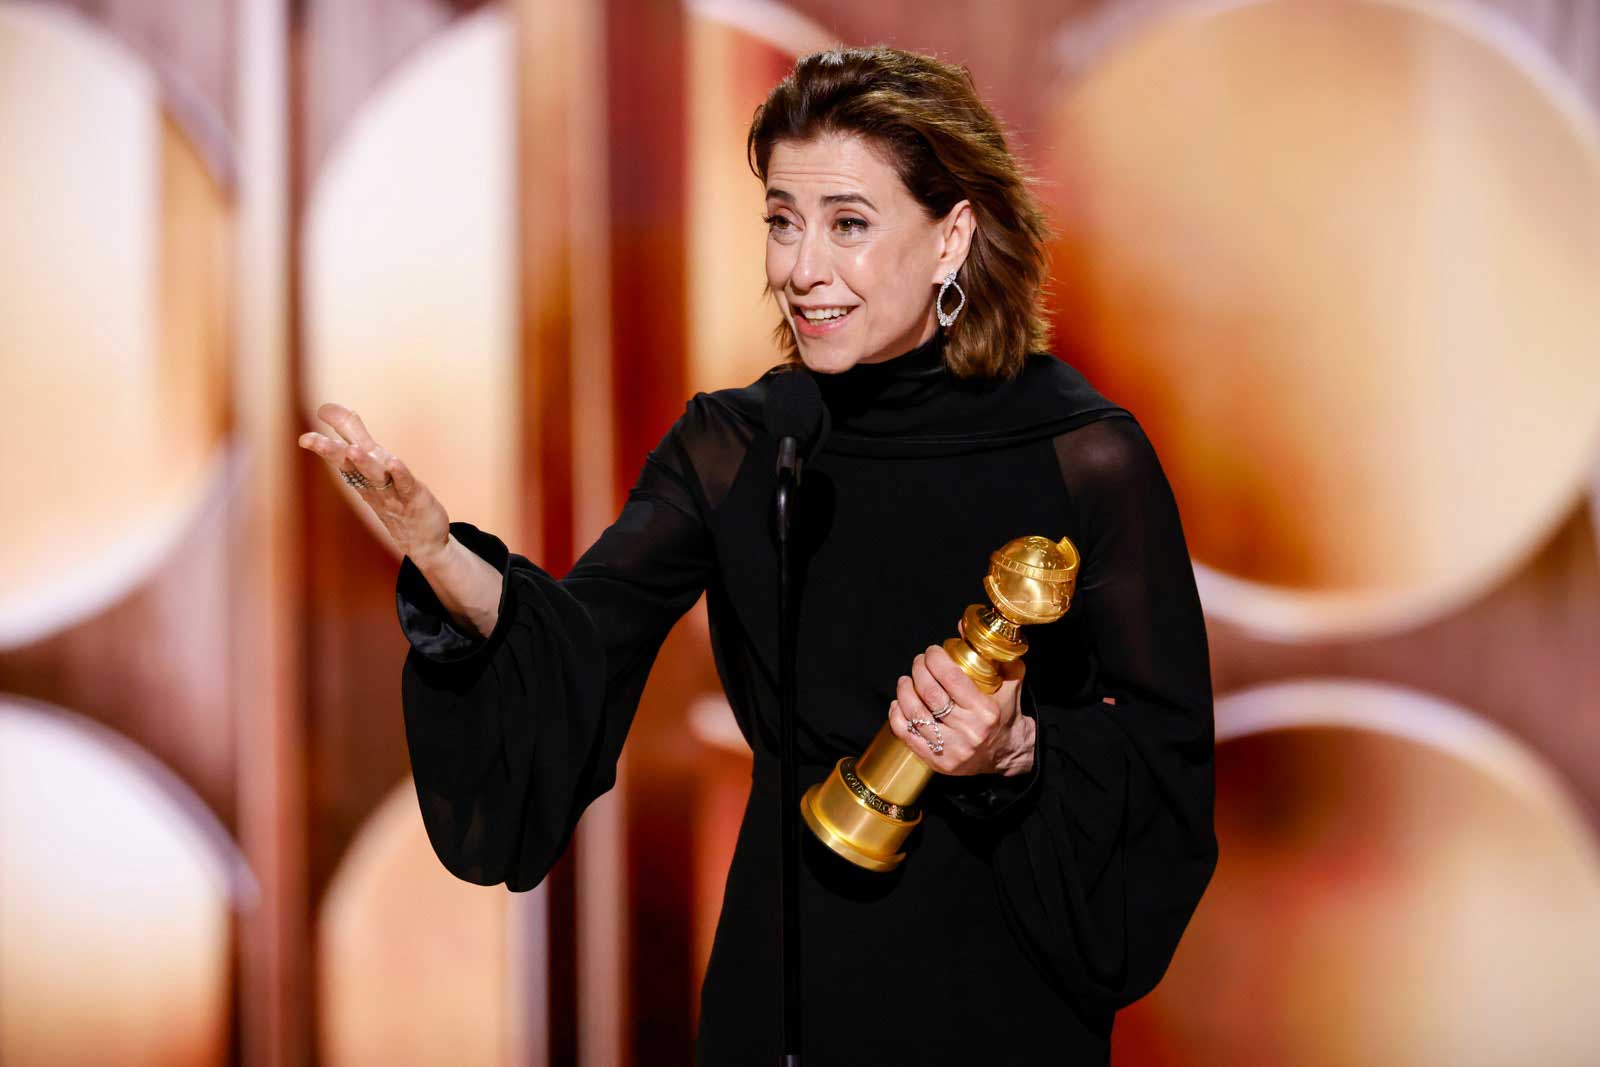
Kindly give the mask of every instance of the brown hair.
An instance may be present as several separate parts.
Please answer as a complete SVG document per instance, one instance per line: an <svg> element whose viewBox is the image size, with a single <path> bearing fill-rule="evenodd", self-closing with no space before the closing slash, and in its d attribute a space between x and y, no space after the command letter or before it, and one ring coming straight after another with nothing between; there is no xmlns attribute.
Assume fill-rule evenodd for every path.
<svg viewBox="0 0 1600 1067"><path fill-rule="evenodd" d="M772 147L779 140L805 141L826 133L853 133L865 137L880 150L930 220L942 218L962 199L970 200L976 223L968 255L957 279L967 297L967 305L947 332L943 359L957 377L1014 377L1028 352L1046 349L1051 329L1043 306L1048 270L1049 226L1031 188L1035 182L1011 155L1000 123L980 99L968 68L885 45L867 47L836 48L803 56L756 110L746 139L749 167L765 184ZM799 361L797 342L786 319L773 332L787 363Z"/></svg>

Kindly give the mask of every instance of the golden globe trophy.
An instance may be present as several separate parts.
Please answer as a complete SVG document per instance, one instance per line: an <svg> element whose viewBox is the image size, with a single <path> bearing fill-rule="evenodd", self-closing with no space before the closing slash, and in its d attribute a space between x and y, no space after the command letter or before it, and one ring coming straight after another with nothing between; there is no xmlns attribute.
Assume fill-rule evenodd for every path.
<svg viewBox="0 0 1600 1067"><path fill-rule="evenodd" d="M828 778L807 790L800 803L804 821L824 844L849 862L872 871L889 871L905 859L900 847L923 816L915 802L935 772L894 734L887 721L861 756L842 758ZM1028 650L1020 626L1053 622L1066 613L1075 588L1080 554L1066 537L1054 542L1040 535L1014 539L993 553L982 585L993 607L971 603L963 614L963 635L945 640L942 647L983 693L998 691L1002 677L996 665L1017 660Z"/></svg>

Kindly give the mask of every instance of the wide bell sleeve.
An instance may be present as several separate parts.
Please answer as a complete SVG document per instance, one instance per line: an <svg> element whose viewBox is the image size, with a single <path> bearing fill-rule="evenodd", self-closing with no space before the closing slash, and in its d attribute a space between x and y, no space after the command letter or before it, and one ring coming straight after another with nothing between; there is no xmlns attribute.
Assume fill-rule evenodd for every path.
<svg viewBox="0 0 1600 1067"><path fill-rule="evenodd" d="M1135 419L1120 416L1101 419L1057 437L1056 451L1077 524L1080 572L1075 595L1092 647L1091 698L1038 691L1027 674L1021 687L1021 711L1037 721L1034 770L967 798L960 809L994 828L991 859L1002 910L1021 947L1052 985L1088 1010L1105 1016L1150 992L1163 976L1218 861L1214 824L1214 720L1207 636L1192 566L1174 497L1152 445Z"/></svg>
<svg viewBox="0 0 1600 1067"><path fill-rule="evenodd" d="M454 536L502 573L501 606L492 634L480 636L457 627L410 556L402 559L396 586L397 613L410 646L401 669L404 727L422 819L432 847L445 868L462 880L521 892L536 887L565 850L585 808L615 784L616 766L650 669L669 630L700 597L714 568L712 541L697 505L695 474L684 439L694 408L684 414L649 453L618 517L560 580L471 523L451 522Z"/></svg>

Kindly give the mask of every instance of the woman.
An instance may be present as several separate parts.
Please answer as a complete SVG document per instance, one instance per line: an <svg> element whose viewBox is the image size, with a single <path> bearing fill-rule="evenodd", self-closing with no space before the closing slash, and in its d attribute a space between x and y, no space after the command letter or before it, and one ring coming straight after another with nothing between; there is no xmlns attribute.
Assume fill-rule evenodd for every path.
<svg viewBox="0 0 1600 1067"><path fill-rule="evenodd" d="M774 1063L780 1034L776 552L769 530L775 448L761 417L767 387L776 373L814 374L831 415L831 434L806 469L805 580L798 627L798 749L802 788L865 747L884 720L937 771L903 863L887 874L854 868L805 833L800 879L804 1061L808 1064L1106 1064L1114 1012L1157 984L1214 869L1211 688L1205 628L1177 508L1153 448L1134 417L1045 350L1046 226L1001 133L964 69L889 47L828 51L803 58L756 112L747 145L765 197L767 290L778 306L785 362L746 387L697 394L647 459L619 517L561 580L469 523L453 522L402 462L375 444L355 413L331 404L320 410L344 440L307 433L301 442L347 473L403 548L396 605L411 647L402 670L405 725L425 827L442 864L465 881L527 891L555 864L585 807L608 788L648 671L669 628L706 591L716 666L756 767L702 991L699 1063ZM1061 621L1029 630L1030 653L993 696L981 694L939 646L980 591L990 551L1024 534L1070 537L1082 556L1076 595Z"/></svg>

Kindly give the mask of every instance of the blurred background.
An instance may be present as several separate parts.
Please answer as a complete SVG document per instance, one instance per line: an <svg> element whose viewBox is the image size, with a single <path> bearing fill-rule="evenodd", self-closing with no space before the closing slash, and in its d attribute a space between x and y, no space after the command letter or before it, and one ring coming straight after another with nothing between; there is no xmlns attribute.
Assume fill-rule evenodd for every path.
<svg viewBox="0 0 1600 1067"><path fill-rule="evenodd" d="M1055 351L1142 420L1177 493L1209 621L1217 699L1219 869L1161 986L1117 1018L1117 1064L1585 1064L1600 1042L1600 162L1600 5L1586 0L1367 0L1198 3L1175 0L792 0L66 0L0 3L0 479L9 511L0 533L0 1060L7 1064L687 1064L700 984L750 769L709 658L703 600L676 628L657 663L615 788L586 814L571 853L526 895L455 881L423 835L402 730L395 550L356 496L294 442L329 399L353 407L449 508L560 575L615 515L645 456L694 391L747 384L772 364L759 188L742 155L750 113L800 53L883 41L966 64L1038 181L1054 220Z"/></svg>

